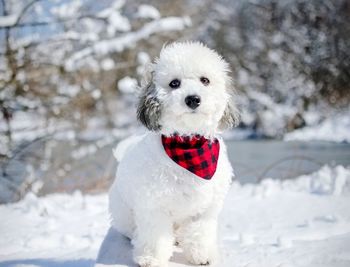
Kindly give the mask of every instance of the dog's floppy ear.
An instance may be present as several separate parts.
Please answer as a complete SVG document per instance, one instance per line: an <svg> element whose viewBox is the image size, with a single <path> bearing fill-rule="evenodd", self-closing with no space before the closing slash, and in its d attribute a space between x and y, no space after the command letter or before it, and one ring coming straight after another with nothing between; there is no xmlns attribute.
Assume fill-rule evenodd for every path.
<svg viewBox="0 0 350 267"><path fill-rule="evenodd" d="M151 131L156 131L160 130L161 126L160 127L159 121L161 114L161 104L156 94L156 87L153 81L153 67L154 66L150 65L146 68L143 79L141 83L141 89L139 101L137 108L137 117L139 121Z"/></svg>
<svg viewBox="0 0 350 267"><path fill-rule="evenodd" d="M233 81L228 75L225 82L226 84L226 90L229 96L223 115L219 123L219 129L224 130L238 125L240 120L240 113L237 106L236 101L236 92L234 88Z"/></svg>

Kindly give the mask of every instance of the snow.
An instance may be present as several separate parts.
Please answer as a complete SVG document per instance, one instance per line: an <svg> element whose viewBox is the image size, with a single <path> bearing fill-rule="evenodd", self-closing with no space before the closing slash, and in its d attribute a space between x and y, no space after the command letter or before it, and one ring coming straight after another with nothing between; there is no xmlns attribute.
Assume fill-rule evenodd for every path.
<svg viewBox="0 0 350 267"><path fill-rule="evenodd" d="M102 18L107 19L108 23L107 30L109 36L114 36L117 30L118 31L123 32L127 32L131 30L131 27L130 22L127 17L124 16L120 14L120 9L125 5L125 1L121 0L122 1L115 1L112 5L112 6L107 8L103 10L98 13L98 17Z"/></svg>
<svg viewBox="0 0 350 267"><path fill-rule="evenodd" d="M292 266L323 267L341 267L350 265L350 169L342 166L330 167L325 165L317 172L285 181L265 179L259 184L250 184L242 185L237 182L233 183L219 221L220 249L222 260L219 266L252 267ZM0 206L0 266L94 266L100 244L104 241L95 266L132 266L130 242L111 229L108 232L109 222L106 194L96 195L85 195L77 192L72 195L62 194L54 194L39 198L30 192L21 202ZM187 266L180 249L176 248L170 267ZM103 239L108 230L107 237Z"/></svg>
<svg viewBox="0 0 350 267"><path fill-rule="evenodd" d="M141 65L145 65L151 62L151 59L149 55L145 52L142 51L138 53L137 56L137 62Z"/></svg>
<svg viewBox="0 0 350 267"><path fill-rule="evenodd" d="M82 1L78 0L76 1L71 1L67 3L62 4L59 6L55 6L51 8L51 13L62 19L67 18L72 18L80 11L78 10L82 8Z"/></svg>
<svg viewBox="0 0 350 267"><path fill-rule="evenodd" d="M152 35L156 33L172 31L180 31L187 27L191 25L191 19L188 17L167 17L152 21L146 24L138 30L131 32L125 33L124 35L113 38L109 40L104 40L96 42L93 46L87 47L78 52L74 53L66 62L66 68L73 71L76 67L78 61L91 55L97 55L102 56L111 53L116 52L120 52L126 49L126 48L133 47L138 41L143 40L148 38Z"/></svg>
<svg viewBox="0 0 350 267"><path fill-rule="evenodd" d="M115 67L115 64L113 60L109 58L105 58L107 59L103 59L100 64L102 69L106 71L111 70Z"/></svg>
<svg viewBox="0 0 350 267"><path fill-rule="evenodd" d="M101 98L102 93L101 92L99 89L96 89L92 91L91 94L94 99L97 99Z"/></svg>
<svg viewBox="0 0 350 267"><path fill-rule="evenodd" d="M58 92L61 96L62 95L73 97L77 95L80 91L80 87L78 85L72 84L68 84L64 82L62 82L62 83L58 88Z"/></svg>
<svg viewBox="0 0 350 267"><path fill-rule="evenodd" d="M137 80L128 76L126 76L118 81L118 88L121 92L126 94L130 94L134 93L137 87Z"/></svg>
<svg viewBox="0 0 350 267"><path fill-rule="evenodd" d="M46 129L44 128L45 122L40 114L29 114L29 112L24 112L20 111L20 112L15 113L11 124L11 128L13 132L12 137L14 141L18 142L26 140L34 140L34 139L44 135L46 133ZM1 117L0 124L0 131L5 132L7 128L5 122ZM6 150L6 141L0 143L0 151L2 152ZM0 136L1 141L5 136Z"/></svg>
<svg viewBox="0 0 350 267"><path fill-rule="evenodd" d="M107 198L105 195L95 196L83 196L79 191L71 195L60 194L39 198L32 194L28 194L22 201L14 204L0 206L1 219L0 226L0 266L56 266L60 263L65 266L89 266L93 265L100 242L104 235L108 225L107 206Z"/></svg>
<svg viewBox="0 0 350 267"><path fill-rule="evenodd" d="M159 19L161 16L158 10L154 7L150 5L145 4L141 4L143 5L140 5L137 12L137 16L141 18Z"/></svg>
<svg viewBox="0 0 350 267"><path fill-rule="evenodd" d="M261 121L260 120L261 125L261 129L266 136L274 137L279 136L279 134L283 132L286 127L286 123L287 119L293 116L297 111L296 107L292 106L286 106L288 105L274 103L272 97L266 94L257 91L249 90L247 94L250 100L260 104L262 108L259 110L258 115ZM252 120L248 114L244 114L241 119L248 119L246 123Z"/></svg>
<svg viewBox="0 0 350 267"><path fill-rule="evenodd" d="M287 133L284 137L285 141L300 140L304 141L317 140L323 141L342 142L346 142L350 143L350 112L348 111L328 118L321 123L314 126L311 126L296 130L290 133Z"/></svg>
<svg viewBox="0 0 350 267"><path fill-rule="evenodd" d="M10 27L15 25L18 19L18 15L10 15L6 16L1 16L0 19L0 27Z"/></svg>

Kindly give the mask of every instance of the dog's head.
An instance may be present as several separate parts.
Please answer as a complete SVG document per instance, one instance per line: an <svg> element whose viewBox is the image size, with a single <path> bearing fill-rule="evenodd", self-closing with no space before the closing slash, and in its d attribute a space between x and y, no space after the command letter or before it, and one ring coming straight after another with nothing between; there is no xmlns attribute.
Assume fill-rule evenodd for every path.
<svg viewBox="0 0 350 267"><path fill-rule="evenodd" d="M173 43L163 48L155 63L150 66L150 70L146 73L138 106L138 118L148 129L168 135L175 133L182 135L187 135L198 134L206 136L213 136L217 131L234 126L238 123L239 114L235 104L234 94L234 90L230 76L228 63L218 54L201 43L195 42L186 42L184 43Z"/></svg>

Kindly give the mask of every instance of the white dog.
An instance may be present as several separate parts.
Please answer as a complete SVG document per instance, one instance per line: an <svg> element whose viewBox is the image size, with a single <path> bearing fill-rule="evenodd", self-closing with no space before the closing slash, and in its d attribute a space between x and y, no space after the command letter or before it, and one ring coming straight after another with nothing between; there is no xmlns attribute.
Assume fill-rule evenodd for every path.
<svg viewBox="0 0 350 267"><path fill-rule="evenodd" d="M136 138L125 147L125 143L118 150L125 150L119 164L115 181L110 190L109 197L112 224L118 231L131 239L134 247L134 261L142 267L166 267L172 254L175 241L181 246L188 261L193 264L204 265L212 263L218 255L217 242L217 220L233 174L224 143L218 135L223 129L233 126L238 122L238 112L235 104L232 84L229 74L229 66L216 52L197 42L172 43L163 48L158 59L152 64L150 73L146 77L146 81L142 86L142 93L138 107L138 118L150 131L142 137Z"/></svg>

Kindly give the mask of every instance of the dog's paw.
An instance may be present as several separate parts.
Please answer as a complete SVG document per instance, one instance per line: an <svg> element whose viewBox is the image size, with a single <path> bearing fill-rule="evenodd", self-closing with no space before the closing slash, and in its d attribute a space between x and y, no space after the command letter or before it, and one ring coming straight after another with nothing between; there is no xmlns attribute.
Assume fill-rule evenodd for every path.
<svg viewBox="0 0 350 267"><path fill-rule="evenodd" d="M167 263L164 262L162 263L157 259L151 256L138 256L134 258L135 263L137 263L139 267L166 267L168 266Z"/></svg>
<svg viewBox="0 0 350 267"><path fill-rule="evenodd" d="M198 258L190 257L186 257L189 263L196 265L199 265L204 266L212 264L212 261L206 258Z"/></svg>
<svg viewBox="0 0 350 267"><path fill-rule="evenodd" d="M185 252L185 256L189 263L196 265L210 265L217 260L217 253L215 252L209 252L206 250L193 250Z"/></svg>

